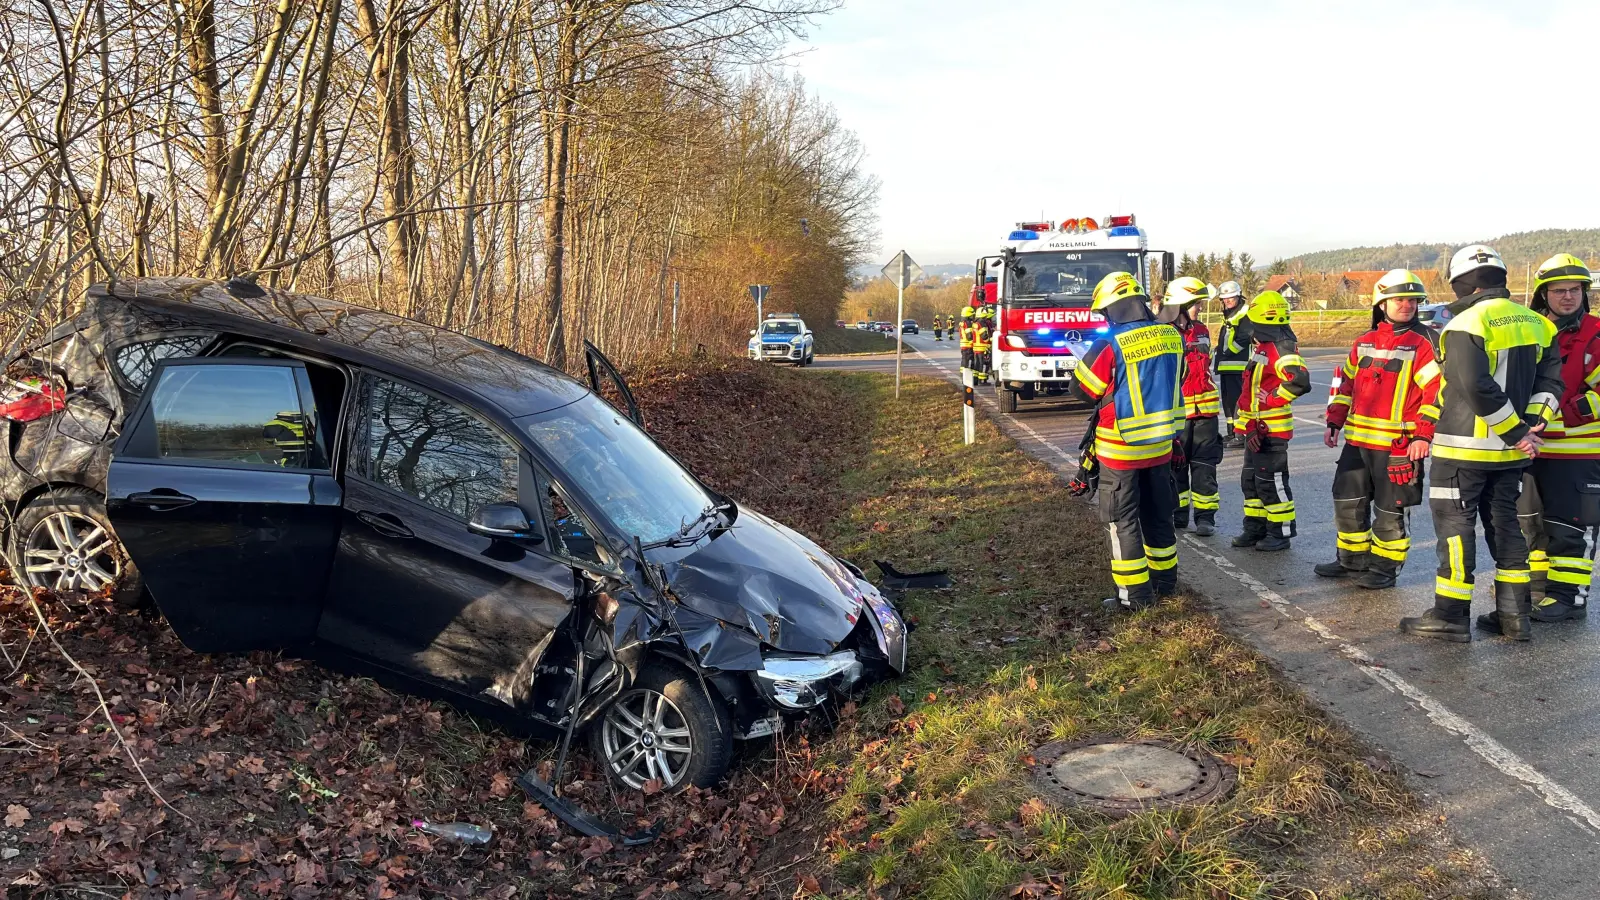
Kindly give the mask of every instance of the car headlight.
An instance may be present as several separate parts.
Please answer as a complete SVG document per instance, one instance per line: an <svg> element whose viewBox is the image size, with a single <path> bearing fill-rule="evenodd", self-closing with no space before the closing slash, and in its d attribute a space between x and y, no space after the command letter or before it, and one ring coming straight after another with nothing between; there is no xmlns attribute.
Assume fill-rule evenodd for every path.
<svg viewBox="0 0 1600 900"><path fill-rule="evenodd" d="M1020 350L1026 348L1026 342L1019 334L1012 333L1006 335L1006 345L1011 348Z"/></svg>
<svg viewBox="0 0 1600 900"><path fill-rule="evenodd" d="M771 656L763 658L763 668L754 672L757 682L767 697L780 707L791 709L810 709L824 702L832 692L848 693L860 679L863 667L853 651L840 651L828 655L799 657Z"/></svg>

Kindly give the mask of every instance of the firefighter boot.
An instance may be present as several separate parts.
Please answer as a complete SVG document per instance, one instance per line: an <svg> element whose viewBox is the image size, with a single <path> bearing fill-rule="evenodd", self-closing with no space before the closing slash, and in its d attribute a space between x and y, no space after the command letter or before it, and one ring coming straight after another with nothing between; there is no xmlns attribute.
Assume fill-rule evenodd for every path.
<svg viewBox="0 0 1600 900"><path fill-rule="evenodd" d="M1434 607L1417 617L1405 617L1400 620L1399 627L1403 633L1453 642L1470 642L1472 638L1470 624L1470 603L1451 599L1436 598Z"/></svg>
<svg viewBox="0 0 1600 900"><path fill-rule="evenodd" d="M1214 535L1216 530L1214 517L1215 513L1211 511L1196 513L1194 533L1198 536L1207 537Z"/></svg>
<svg viewBox="0 0 1600 900"><path fill-rule="evenodd" d="M1314 565L1314 573L1320 577L1333 578L1344 578L1362 575L1369 568L1370 554L1340 550L1337 561Z"/></svg>
<svg viewBox="0 0 1600 900"><path fill-rule="evenodd" d="M1176 530L1182 530L1187 529L1189 522L1189 512L1188 507L1181 507L1173 514L1173 525Z"/></svg>
<svg viewBox="0 0 1600 900"><path fill-rule="evenodd" d="M1365 572L1360 574L1355 582L1358 587L1370 590L1376 590L1390 588L1395 586L1400 569L1400 565L1397 561L1374 555L1370 558Z"/></svg>
<svg viewBox="0 0 1600 900"><path fill-rule="evenodd" d="M1279 535L1270 535L1263 538L1253 546L1255 550L1265 552L1277 552L1289 549L1291 542L1289 538Z"/></svg>
<svg viewBox="0 0 1600 900"><path fill-rule="evenodd" d="M1496 580L1495 585L1496 612L1480 615L1476 622L1480 629L1518 641L1531 641L1531 599L1528 585L1502 582Z"/></svg>
<svg viewBox="0 0 1600 900"><path fill-rule="evenodd" d="M1547 597L1534 602L1530 615L1531 620L1546 623L1554 623L1570 621L1581 621L1587 619L1587 605L1574 605L1567 601L1551 597Z"/></svg>
<svg viewBox="0 0 1600 900"><path fill-rule="evenodd" d="M1249 548L1255 546L1266 538L1266 527L1265 522L1255 517L1247 517L1244 528L1243 533L1232 540L1231 546L1235 548Z"/></svg>

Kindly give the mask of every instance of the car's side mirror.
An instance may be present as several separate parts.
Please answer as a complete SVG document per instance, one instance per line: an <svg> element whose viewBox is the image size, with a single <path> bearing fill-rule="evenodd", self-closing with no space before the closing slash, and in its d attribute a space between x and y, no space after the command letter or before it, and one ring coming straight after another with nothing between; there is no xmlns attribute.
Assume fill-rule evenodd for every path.
<svg viewBox="0 0 1600 900"><path fill-rule="evenodd" d="M526 515L518 505L510 503L494 503L479 508L472 516L468 524L468 530L475 534L495 539L524 541L535 543L543 542L542 536L536 533Z"/></svg>
<svg viewBox="0 0 1600 900"><path fill-rule="evenodd" d="M749 333L752 336L756 335L758 331L754 330L750 330Z"/></svg>

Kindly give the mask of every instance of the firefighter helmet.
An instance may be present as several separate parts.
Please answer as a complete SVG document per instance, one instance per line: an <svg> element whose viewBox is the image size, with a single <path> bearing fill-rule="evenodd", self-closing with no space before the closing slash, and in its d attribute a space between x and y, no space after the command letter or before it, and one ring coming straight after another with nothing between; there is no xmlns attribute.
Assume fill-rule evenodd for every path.
<svg viewBox="0 0 1600 900"><path fill-rule="evenodd" d="M974 316L975 312L974 308L970 305L962 307L961 314L961 318L970 318Z"/></svg>
<svg viewBox="0 0 1600 900"><path fill-rule="evenodd" d="M1223 299L1242 298L1242 288L1238 282L1230 280L1223 283L1219 288L1217 292L1217 299Z"/></svg>
<svg viewBox="0 0 1600 900"><path fill-rule="evenodd" d="M1257 295L1249 304L1247 315L1250 322L1257 325L1287 325L1289 321L1289 304L1280 292L1268 290Z"/></svg>
<svg viewBox="0 0 1600 900"><path fill-rule="evenodd" d="M1118 271L1108 274L1094 288L1091 306L1091 310L1101 310L1123 299L1147 296L1133 274Z"/></svg>
<svg viewBox="0 0 1600 900"><path fill-rule="evenodd" d="M995 314L992 307L987 305L979 308L975 314L977 318L992 319Z"/></svg>
<svg viewBox="0 0 1600 900"><path fill-rule="evenodd" d="M1534 288L1536 292L1548 284L1560 281L1581 281L1586 289L1592 284L1591 272L1580 258L1567 253L1560 253L1544 261L1535 272Z"/></svg>
<svg viewBox="0 0 1600 900"><path fill-rule="evenodd" d="M1198 302L1209 300L1214 294L1213 288L1195 276L1184 276L1175 279L1166 286L1162 305L1183 307Z"/></svg>
<svg viewBox="0 0 1600 900"><path fill-rule="evenodd" d="M1371 304L1375 307L1381 306L1387 299L1404 298L1415 298L1420 302L1426 295L1426 289L1421 279L1411 271L1401 268L1391 270L1378 280L1374 286Z"/></svg>
<svg viewBox="0 0 1600 900"><path fill-rule="evenodd" d="M1455 253L1450 262L1448 279L1453 282L1467 273L1486 266L1497 268L1504 271L1506 267L1500 255L1491 248L1483 244L1473 244L1462 248Z"/></svg>

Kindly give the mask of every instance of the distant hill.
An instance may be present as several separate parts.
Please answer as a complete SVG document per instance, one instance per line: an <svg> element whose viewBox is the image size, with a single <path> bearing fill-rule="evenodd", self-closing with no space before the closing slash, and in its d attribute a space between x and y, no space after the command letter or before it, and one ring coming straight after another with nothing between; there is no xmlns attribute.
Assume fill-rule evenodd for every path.
<svg viewBox="0 0 1600 900"><path fill-rule="evenodd" d="M1341 272L1353 270L1379 271L1400 267L1447 270L1450 255L1463 244L1418 243L1414 244L1396 244L1385 247L1362 247L1311 252L1286 259L1287 264L1301 263L1308 272ZM1592 264L1600 263L1600 229L1544 229L1506 235L1482 241L1501 253L1509 268L1516 269L1530 264L1535 266L1556 253L1571 252Z"/></svg>
<svg viewBox="0 0 1600 900"><path fill-rule="evenodd" d="M926 276L942 278L953 276L965 276L970 278L974 270L974 262L964 263L920 264ZM858 266L852 271L858 281L864 281L880 277L882 266L886 263L872 263Z"/></svg>

